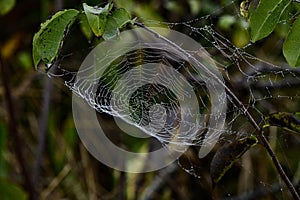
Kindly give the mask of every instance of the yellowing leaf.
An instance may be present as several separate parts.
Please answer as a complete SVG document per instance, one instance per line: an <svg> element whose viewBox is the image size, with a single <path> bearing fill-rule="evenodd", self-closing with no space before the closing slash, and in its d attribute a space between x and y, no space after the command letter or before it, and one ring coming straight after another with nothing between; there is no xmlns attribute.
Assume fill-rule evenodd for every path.
<svg viewBox="0 0 300 200"><path fill-rule="evenodd" d="M210 167L210 171L211 177L214 183L218 183L222 178L225 174L240 157L248 150L252 147L256 145L258 141L256 137L255 136L251 136L249 137L234 141L232 143L226 144L219 149L214 156L211 162Z"/></svg>
<svg viewBox="0 0 300 200"><path fill-rule="evenodd" d="M291 113L283 112L278 112L268 115L265 119L265 123L264 127L272 126L276 126L285 128L295 132L300 133L300 119L298 115L297 117L297 112L295 115Z"/></svg>

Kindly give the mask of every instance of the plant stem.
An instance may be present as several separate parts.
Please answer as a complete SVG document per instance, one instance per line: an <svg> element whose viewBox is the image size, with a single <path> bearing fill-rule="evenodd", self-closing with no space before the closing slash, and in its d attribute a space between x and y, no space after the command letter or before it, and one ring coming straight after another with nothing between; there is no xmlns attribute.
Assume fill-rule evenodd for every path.
<svg viewBox="0 0 300 200"><path fill-rule="evenodd" d="M44 77L44 88L43 93L42 110L41 115L39 119L39 128L38 139L38 143L35 162L33 168L33 173L32 171L33 177L33 183L36 187L37 186L39 175L40 177L41 166L45 148L45 143L47 131L47 125L49 116L50 106L50 100L52 95L53 85L52 81L47 77ZM62 9L62 1L60 0L56 0L54 6L55 6L54 11L58 11Z"/></svg>
<svg viewBox="0 0 300 200"><path fill-rule="evenodd" d="M7 105L7 110L9 117L9 132L13 140L14 140L13 145L17 160L21 168L21 171L23 175L24 181L24 187L29 194L30 199L31 199L35 200L37 196L36 197L36 192L32 182L31 176L30 176L28 168L27 168L24 156L24 146L19 131L14 105L16 105L11 95L11 91L9 83L9 78L10 76L7 70L8 69L8 65L5 60L0 57L1 63L0 62L2 73L1 72L2 78L2 80L5 92L5 94Z"/></svg>
<svg viewBox="0 0 300 200"><path fill-rule="evenodd" d="M261 131L259 135L259 137L260 141L264 147L265 147L271 158L275 166L281 177L287 186L291 193L294 199L298 200L300 199L299 195L296 190L294 186L287 176L282 167L276 156L269 143L265 137L262 133Z"/></svg>
<svg viewBox="0 0 300 200"><path fill-rule="evenodd" d="M42 106L42 110L39 122L38 143L35 162L33 168L33 173L32 171L33 177L33 182L35 186L37 186L39 175L40 175L42 159L44 154L46 136L48 119L50 107L50 100L52 92L53 85L51 81L48 77L44 77L44 85Z"/></svg>

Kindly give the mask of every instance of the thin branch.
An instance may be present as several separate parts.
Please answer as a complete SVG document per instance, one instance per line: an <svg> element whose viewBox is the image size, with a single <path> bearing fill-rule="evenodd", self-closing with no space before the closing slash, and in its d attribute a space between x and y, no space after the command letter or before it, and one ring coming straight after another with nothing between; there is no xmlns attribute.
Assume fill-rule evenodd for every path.
<svg viewBox="0 0 300 200"><path fill-rule="evenodd" d="M162 188L165 183L165 179L172 173L177 169L178 169L175 163L174 163L163 169L162 169L160 173L152 182L150 186L145 189L140 198L140 199L144 200L148 200L153 198L153 197L156 193L157 192Z"/></svg>
<svg viewBox="0 0 300 200"><path fill-rule="evenodd" d="M24 156L24 148L21 136L20 135L17 121L16 117L16 113L14 109L15 102L13 100L11 95L11 91L9 83L9 78L10 76L7 70L8 69L8 65L5 60L3 60L0 56L1 64L0 62L2 73L2 80L3 82L5 95L7 103L7 110L9 117L9 130L10 134L14 141L13 143L13 147L16 154L17 160L21 168L22 174L24 178L24 187L29 194L30 198L31 199L35 200L37 198L35 189L34 188L32 180L27 167L26 164Z"/></svg>
<svg viewBox="0 0 300 200"><path fill-rule="evenodd" d="M263 134L261 129L256 122L252 116L248 111L244 105L238 98L225 84L222 80L221 80L205 66L203 66L207 73L210 75L224 87L226 91L229 95L240 107L244 114L248 119L249 121L254 127L258 133L259 140L266 149L270 156L275 166L281 177L289 189L291 193L294 198L300 200L300 198L293 185L285 173L278 160L275 154L269 144L267 140ZM144 24L135 21L135 25L143 28L154 35L155 36L165 42L166 42L178 50L186 56L191 59L197 63L197 60L187 52L179 46L171 41L145 26Z"/></svg>
<svg viewBox="0 0 300 200"><path fill-rule="evenodd" d="M46 189L42 192L40 196L42 200L43 199L48 199L48 198L51 193L52 192L56 189L63 180L68 175L71 170L71 166L68 164L66 164L59 174L52 180Z"/></svg>
<svg viewBox="0 0 300 200"><path fill-rule="evenodd" d="M278 183L273 185L270 188L260 187L252 191L244 193L238 196L234 196L229 198L224 198L224 200L252 200L261 199L261 198L266 196L269 194L274 194L278 192L282 191L283 187L281 184ZM299 183L295 182L294 183L294 187L298 187L299 185Z"/></svg>
<svg viewBox="0 0 300 200"><path fill-rule="evenodd" d="M40 169L44 152L45 147L45 143L47 128L48 120L50 105L50 99L52 92L53 85L50 79L46 77L44 80L45 87L44 88L43 94L42 111L39 121L39 125L38 142L37 152L35 162L33 168L33 182L35 186L37 186L38 180L40 173Z"/></svg>
<svg viewBox="0 0 300 200"><path fill-rule="evenodd" d="M285 78L284 80L275 82L276 83L263 83L265 82L259 83L252 83L251 86L256 89L264 89L268 88L269 91L273 90L282 89L288 89L298 87L300 86L300 81L299 79L291 78Z"/></svg>
<svg viewBox="0 0 300 200"><path fill-rule="evenodd" d="M39 126L38 143L36 158L33 168L33 182L35 186L37 186L38 180L40 174L40 170L45 147L45 142L47 130L47 126L49 114L50 106L50 100L52 93L53 85L52 81L48 78L46 77L45 79L43 95L42 110L42 111L39 122ZM54 5L55 7L55 11L62 9L62 0L56 0Z"/></svg>
<svg viewBox="0 0 300 200"><path fill-rule="evenodd" d="M276 156L269 143L261 131L259 135L260 140L268 152L275 166L281 177L287 186L291 193L293 197L293 198L298 200L300 199L299 195L296 190L294 186L287 176L282 167Z"/></svg>

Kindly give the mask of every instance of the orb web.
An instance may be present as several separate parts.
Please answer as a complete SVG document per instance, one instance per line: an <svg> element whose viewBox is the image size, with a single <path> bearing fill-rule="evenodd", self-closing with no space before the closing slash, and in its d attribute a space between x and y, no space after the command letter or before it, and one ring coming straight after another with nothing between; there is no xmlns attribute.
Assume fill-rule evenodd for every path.
<svg viewBox="0 0 300 200"><path fill-rule="evenodd" d="M99 112L104 112L120 118L128 123L137 127L149 135L154 137L166 145L177 151L183 151L191 145L197 145L206 146L202 153L204 157L217 141L223 130L226 108L226 96L221 75L217 70L213 60L209 56L201 45L178 32L170 33L169 29L155 28L162 36L157 37L156 32L153 33L142 28L132 30L135 32L123 32L116 40L102 42L101 47L96 47L85 60L74 78L66 84L73 92L86 100L89 105ZM168 42L165 42L166 38L162 35L166 35ZM187 43L182 45L182 40ZM209 77L213 73L213 78Z"/></svg>

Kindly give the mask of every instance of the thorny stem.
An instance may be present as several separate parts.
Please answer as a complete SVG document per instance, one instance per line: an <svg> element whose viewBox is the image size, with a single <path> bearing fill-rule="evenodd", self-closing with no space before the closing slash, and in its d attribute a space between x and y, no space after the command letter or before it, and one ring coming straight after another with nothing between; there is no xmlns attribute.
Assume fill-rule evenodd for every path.
<svg viewBox="0 0 300 200"><path fill-rule="evenodd" d="M263 134L262 130L249 112L244 105L232 91L227 87L223 81L219 79L216 75L209 70L208 71L207 67L202 65L208 74L209 74L225 88L226 92L238 103L244 114L248 119L250 122L254 127L258 133L258 137L261 144L265 147L273 162L278 172L290 191L294 199L300 200L299 194L297 192L291 181L289 179L283 169L277 157L269 144L269 143ZM147 27L142 23L138 22L135 22L134 25L143 28L157 37L166 42L177 49L182 53L193 60L194 58L187 52L179 46L174 43L166 38L162 36L158 33L152 30Z"/></svg>

